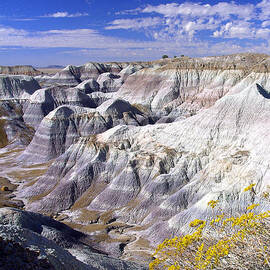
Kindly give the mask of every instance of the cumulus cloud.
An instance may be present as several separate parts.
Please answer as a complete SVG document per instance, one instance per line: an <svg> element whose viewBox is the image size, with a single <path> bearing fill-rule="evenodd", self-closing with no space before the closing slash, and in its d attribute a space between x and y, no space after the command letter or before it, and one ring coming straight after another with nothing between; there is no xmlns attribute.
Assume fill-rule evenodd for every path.
<svg viewBox="0 0 270 270"><path fill-rule="evenodd" d="M266 20L268 21L263 21L261 25L262 27L266 27L270 26L270 20Z"/></svg>
<svg viewBox="0 0 270 270"><path fill-rule="evenodd" d="M249 22L239 21L237 22L229 22L222 26L220 30L215 31L213 34L214 37L233 38L243 39L245 38L249 38L253 39L256 35L256 30L253 28L252 28L250 23Z"/></svg>
<svg viewBox="0 0 270 270"><path fill-rule="evenodd" d="M248 18L252 18L254 15L254 5L250 4L238 5L233 2L229 3L225 2L221 2L214 5L206 4L194 3L187 2L180 4L175 3L156 5L158 6L149 5L141 11L147 13L158 13L167 17L172 17L180 15L182 16L199 17L203 17L212 16L216 15L220 17L228 17L234 15L238 16L245 19Z"/></svg>
<svg viewBox="0 0 270 270"><path fill-rule="evenodd" d="M261 10L260 11L259 17L261 20L265 20L270 18L270 1L268 0L265 0L261 1L261 2L257 4L257 8Z"/></svg>
<svg viewBox="0 0 270 270"><path fill-rule="evenodd" d="M162 19L158 17L148 17L150 18L145 18L127 19L118 19L113 21L108 24L110 25L104 28L108 30L115 29L134 29L147 28L153 26L159 25L162 23Z"/></svg>
<svg viewBox="0 0 270 270"><path fill-rule="evenodd" d="M49 14L43 16L41 17L50 18L73 18L77 17L88 16L88 13L77 13L71 14L67 12L55 12L57 13Z"/></svg>
<svg viewBox="0 0 270 270"><path fill-rule="evenodd" d="M256 5L252 4L239 4L235 2L219 2L215 4L206 4L190 2L161 4L157 5L148 5L143 8L139 7L132 10L120 11L118 15L138 14L142 18L122 19L118 19L112 22L106 28L107 30L114 29L134 29L132 30L144 29L146 35L150 35L157 40L191 40L195 38L200 38L201 31L208 31L208 37L221 38L252 39L260 37L264 39L268 38L267 31L262 28L267 28L270 24L268 19L270 12L270 2L267 0L263 0ZM147 18L143 17L147 14L157 14L152 18ZM256 25L257 19L261 20L261 26Z"/></svg>

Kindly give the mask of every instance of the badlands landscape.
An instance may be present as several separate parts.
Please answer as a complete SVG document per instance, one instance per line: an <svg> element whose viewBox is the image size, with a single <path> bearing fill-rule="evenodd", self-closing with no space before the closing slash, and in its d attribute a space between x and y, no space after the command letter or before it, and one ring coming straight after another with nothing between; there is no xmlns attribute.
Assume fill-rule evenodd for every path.
<svg viewBox="0 0 270 270"><path fill-rule="evenodd" d="M207 219L213 215L213 210L208 207L208 201L217 200L225 213L243 213L249 201L259 205L258 211L270 211L270 201L262 198L262 194L270 193L270 55L245 53L223 56L195 58L183 57L146 62L102 63L89 62L81 66L70 65L54 74L47 74L28 66L0 67L0 146L0 178L2 187L0 201L0 249L3 255L0 259L0 265L9 265L9 269L147 269L155 248L163 239L190 232L189 223L195 219ZM243 192L244 188L254 183L254 194Z"/></svg>

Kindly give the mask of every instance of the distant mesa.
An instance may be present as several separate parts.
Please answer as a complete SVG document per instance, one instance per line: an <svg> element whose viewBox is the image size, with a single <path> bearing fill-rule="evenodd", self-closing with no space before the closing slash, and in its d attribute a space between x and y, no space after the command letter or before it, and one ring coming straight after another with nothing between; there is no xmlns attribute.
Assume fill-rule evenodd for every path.
<svg viewBox="0 0 270 270"><path fill-rule="evenodd" d="M36 69L30 65L19 65L17 66L0 66L0 74L4 74L19 75L23 75L36 76L41 74L42 72Z"/></svg>
<svg viewBox="0 0 270 270"><path fill-rule="evenodd" d="M36 69L61 69L65 68L65 66L59 65L47 65L49 66L40 67L36 67Z"/></svg>

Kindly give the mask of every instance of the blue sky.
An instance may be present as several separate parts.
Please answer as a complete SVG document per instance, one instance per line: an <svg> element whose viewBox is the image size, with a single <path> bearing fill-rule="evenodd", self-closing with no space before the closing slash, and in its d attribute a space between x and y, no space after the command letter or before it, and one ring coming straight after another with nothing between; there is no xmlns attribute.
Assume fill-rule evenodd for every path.
<svg viewBox="0 0 270 270"><path fill-rule="evenodd" d="M45 66L55 64L63 65L72 64L79 65L91 61L134 61L159 59L164 53L170 56L178 55L199 56L217 55L244 52L257 52L270 54L270 0L248 1L197 1L125 0L48 0L44 1L30 0L0 0L0 65L30 64L36 66Z"/></svg>

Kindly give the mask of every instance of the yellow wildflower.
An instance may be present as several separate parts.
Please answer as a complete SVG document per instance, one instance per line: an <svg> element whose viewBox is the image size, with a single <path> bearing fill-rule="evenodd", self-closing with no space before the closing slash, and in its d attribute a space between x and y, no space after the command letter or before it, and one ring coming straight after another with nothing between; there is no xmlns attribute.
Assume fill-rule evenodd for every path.
<svg viewBox="0 0 270 270"><path fill-rule="evenodd" d="M253 204L249 206L248 205L247 210L252 210L256 207L260 205L258 204Z"/></svg>
<svg viewBox="0 0 270 270"><path fill-rule="evenodd" d="M193 220L189 225L191 227L196 227L205 223L205 221L197 219Z"/></svg>
<svg viewBox="0 0 270 270"><path fill-rule="evenodd" d="M210 208L215 208L217 204L219 201L217 200L212 200L208 202L208 206L212 207Z"/></svg>
<svg viewBox="0 0 270 270"><path fill-rule="evenodd" d="M252 189L255 185L256 184L251 184L243 190L245 191L243 192L246 192Z"/></svg>
<svg viewBox="0 0 270 270"><path fill-rule="evenodd" d="M266 199L268 199L270 196L269 192L263 192L262 196Z"/></svg>

